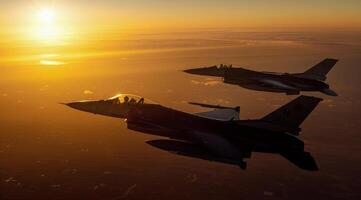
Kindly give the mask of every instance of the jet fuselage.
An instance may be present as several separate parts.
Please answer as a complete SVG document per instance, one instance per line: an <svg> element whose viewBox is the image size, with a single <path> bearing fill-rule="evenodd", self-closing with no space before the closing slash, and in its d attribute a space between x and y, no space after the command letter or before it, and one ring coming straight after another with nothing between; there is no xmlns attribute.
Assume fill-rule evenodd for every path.
<svg viewBox="0 0 361 200"><path fill-rule="evenodd" d="M127 120L128 128L135 130L143 130L141 131L149 134L165 136L170 138L190 141L194 141L194 132L206 133L210 133L224 137L228 139L238 146L250 145L253 149L261 151L282 151L286 149L299 150L303 151L304 143L300 140L292 135L278 131L271 131L266 129L258 128L256 123L251 126L244 123L249 120L238 120L222 121L214 120L197 116L165 107L160 105L148 104L140 104L133 107L127 115Z"/></svg>
<svg viewBox="0 0 361 200"><path fill-rule="evenodd" d="M231 68L226 70L224 76L224 83L238 85L245 88L263 91L278 92L283 92L285 93L295 91L321 91L329 88L329 85L321 81L310 79L298 77L297 75L285 74L259 73L247 70L240 68Z"/></svg>
<svg viewBox="0 0 361 200"><path fill-rule="evenodd" d="M222 77L224 82L224 83L237 85L248 89L260 91L284 93L288 95L296 95L303 91L318 91L331 96L338 96L334 91L330 89L329 85L324 82L327 74L337 62L337 59L328 59L324 60L302 73L292 73L262 72L241 68L233 68L231 64L230 66L225 65L206 67L196 68L184 70L184 72L196 75Z"/></svg>
<svg viewBox="0 0 361 200"><path fill-rule="evenodd" d="M220 135L229 139L236 145L241 145L245 143L250 144L256 149L264 149L265 152L268 148L273 151L278 149L283 150L289 148L303 150L303 142L297 138L289 134L278 131L272 131L257 127L258 124L249 125L246 120L222 121L214 120L179 111L156 104L118 104L101 100L99 101L73 102L68 104L69 106L83 111L106 116L120 118L125 118L129 129L138 131L149 134L163 136L175 139L188 140L194 140L193 132L205 132Z"/></svg>
<svg viewBox="0 0 361 200"><path fill-rule="evenodd" d="M120 95L107 100L91 101L82 101L69 103L65 104L75 109L101 115L125 119L128 129L148 134L166 137L174 140L156 140L147 142L148 144L166 151L175 152L181 155L239 165L243 170L246 165L242 158L249 158L252 151L280 154L299 167L308 170L317 170L317 166L313 158L309 153L304 151L304 142L294 136L298 131L297 126L318 103L321 100L313 97L300 97L286 105L290 109L283 107L280 109L292 110L298 112L307 112L298 119L298 115L286 112L280 113L276 111L263 119L255 120L236 120L232 117L227 120L212 119L201 115L192 114L176 110L153 103L144 103L144 99L128 95ZM284 119L284 117L290 117L294 118L296 124L291 127L280 124ZM306 106L304 111L298 109L304 106ZM293 110L295 105L297 110Z"/></svg>

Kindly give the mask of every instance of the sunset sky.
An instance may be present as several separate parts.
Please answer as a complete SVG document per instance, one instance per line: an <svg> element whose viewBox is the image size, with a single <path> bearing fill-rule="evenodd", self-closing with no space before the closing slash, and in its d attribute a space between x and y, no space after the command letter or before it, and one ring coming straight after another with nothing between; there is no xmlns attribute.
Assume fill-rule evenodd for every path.
<svg viewBox="0 0 361 200"><path fill-rule="evenodd" d="M357 200L361 199L360 187L361 183L360 136L361 86L361 0L127 0L0 0L0 199L127 199L208 199L303 199ZM305 92L301 94L324 99L302 125L302 133L299 137L305 142L305 150L313 155L320 168L319 172L309 173L299 169L280 156L255 152L247 162L249 167L245 172L238 167L180 156L151 147L145 142L158 137L130 130L123 119L110 118L74 110L62 105L68 102L106 99L117 94L131 93L150 99L164 106L189 113L210 111L187 103L196 102L232 107L240 106L240 119L259 119L279 107L296 98L297 96L251 90L224 83L221 78L197 76L183 73L185 69L226 64L257 71L300 73L326 58L332 58L340 60L328 74L326 82L340 96L330 97L318 92Z"/></svg>
<svg viewBox="0 0 361 200"><path fill-rule="evenodd" d="M57 25L74 31L81 28L87 28L94 29L103 27L109 27L121 29L149 29L153 30L162 29L207 28L287 28L361 28L361 2L357 0L324 0L314 1L310 0L294 1L269 0L243 1L235 1L227 0L223 1L207 0L193 1L189 0L177 1L169 1L163 0L147 1L143 0L133 1L128 0L120 1L111 0L95 1L87 1L83 0L75 1L64 0L50 1L41 1L3 0L0 7L1 14L0 18L2 31L18 31L29 26L33 26L37 24L36 17L42 9L47 9L55 13L55 17L57 21Z"/></svg>
<svg viewBox="0 0 361 200"><path fill-rule="evenodd" d="M55 53L36 52L36 47L49 46L58 46L57 53L74 51L81 52L89 49L89 45L93 42L92 50L102 51L102 47L109 51L119 50L119 46L115 47L111 40L125 40L134 39L141 34L172 32L184 30L198 34L200 30L257 31L284 31L288 32L297 31L320 31L325 33L335 31L359 31L361 27L361 2L356 0L336 0L328 1L324 0L316 1L305 0L296 2L275 0L241 1L233 1L229 0L221 1L192 1L188 0L180 1L168 1L164 0L148 1L143 0L135 1L124 0L126 1L105 0L101 1L39 0L28 1L20 0L13 0L9 1L3 0L0 5L0 40L3 44L1 48L3 55L11 56L25 56L29 53L48 56ZM61 64L62 62L56 63L39 61L43 64ZM109 41L95 44L95 40ZM0 61L6 59L13 59L9 57L1 57ZM125 41L116 44L127 46ZM185 35L171 36L179 39ZM166 35L161 35L158 39L165 39ZM122 50L128 51L132 48L123 48ZM210 35L197 36L204 38ZM48 48L46 52L54 52ZM171 44L170 48L175 48Z"/></svg>

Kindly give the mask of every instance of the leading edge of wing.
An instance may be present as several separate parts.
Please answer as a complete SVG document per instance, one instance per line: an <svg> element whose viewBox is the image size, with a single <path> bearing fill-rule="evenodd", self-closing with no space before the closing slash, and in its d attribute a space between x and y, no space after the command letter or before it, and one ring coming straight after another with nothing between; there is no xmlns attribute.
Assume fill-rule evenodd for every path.
<svg viewBox="0 0 361 200"><path fill-rule="evenodd" d="M189 102L189 104L195 105L208 108L214 108L214 110L210 111L195 113L194 114L194 115L210 119L222 121L239 120L240 118L239 116L240 112L240 108L239 106L235 107L229 107L217 105L203 104L204 103Z"/></svg>

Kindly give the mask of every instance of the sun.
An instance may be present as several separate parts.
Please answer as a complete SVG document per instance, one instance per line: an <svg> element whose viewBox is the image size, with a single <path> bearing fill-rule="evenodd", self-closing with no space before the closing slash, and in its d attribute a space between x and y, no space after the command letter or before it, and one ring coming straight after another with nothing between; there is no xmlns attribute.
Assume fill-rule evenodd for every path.
<svg viewBox="0 0 361 200"><path fill-rule="evenodd" d="M44 8L44 9L39 10L37 14L37 18L39 22L44 23L51 24L49 23L54 23L56 16L56 14L54 10L48 8Z"/></svg>
<svg viewBox="0 0 361 200"><path fill-rule="evenodd" d="M40 8L35 11L35 22L32 28L32 35L35 36L36 40L45 43L53 44L57 42L60 42L61 38L64 34L63 32L63 28L58 19L58 15L59 13L52 7L42 7L44 8Z"/></svg>

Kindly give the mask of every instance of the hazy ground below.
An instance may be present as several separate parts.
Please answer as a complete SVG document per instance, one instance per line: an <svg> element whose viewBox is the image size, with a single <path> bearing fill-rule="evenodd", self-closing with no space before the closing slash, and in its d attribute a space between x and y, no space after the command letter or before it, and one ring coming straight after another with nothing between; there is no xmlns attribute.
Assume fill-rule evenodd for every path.
<svg viewBox="0 0 361 200"><path fill-rule="evenodd" d="M361 79L361 32L272 32L221 30L155 34L138 34L131 38L106 40L101 37L66 42L55 46L47 45L34 47L18 41L15 46L3 41L0 49L0 71L2 76L0 82L0 199L360 199L361 171L360 143ZM321 169L317 172L308 172L299 169L278 155L254 153L248 161L248 168L245 172L238 167L178 156L150 147L145 141L158 138L127 130L122 120L94 115L73 110L58 103L86 99L104 99L119 93L134 93L151 99L164 105L189 112L194 112L202 110L186 103L194 101L236 106L241 106L241 119L259 118L296 97L253 91L221 83L219 79L194 76L182 73L181 69L225 63L262 71L301 72L327 57L341 60L330 73L327 81L340 97L329 97L319 93L306 93L325 99L302 125L303 131L301 137L305 142L306 150L312 153Z"/></svg>

